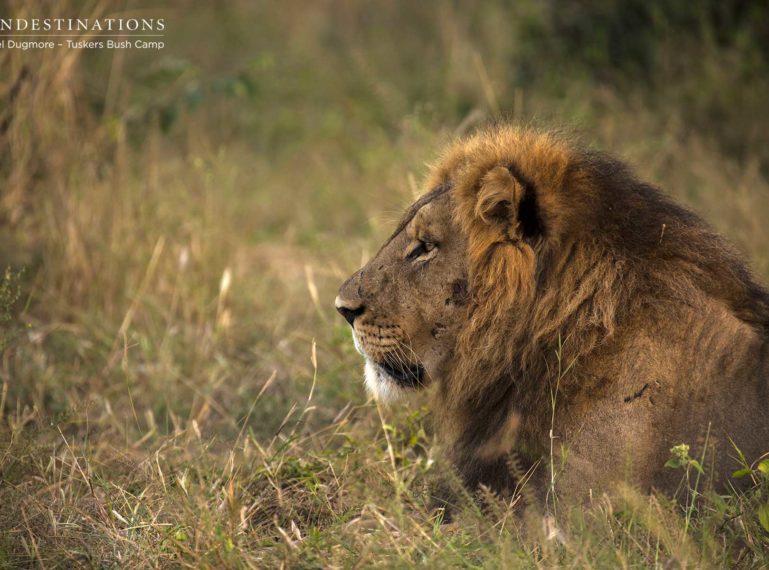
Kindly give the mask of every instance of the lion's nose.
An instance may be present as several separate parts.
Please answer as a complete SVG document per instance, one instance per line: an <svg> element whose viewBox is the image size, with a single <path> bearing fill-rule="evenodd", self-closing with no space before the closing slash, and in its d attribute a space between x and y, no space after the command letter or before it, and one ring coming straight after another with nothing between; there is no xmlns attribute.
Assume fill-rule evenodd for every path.
<svg viewBox="0 0 769 570"><path fill-rule="evenodd" d="M337 296L335 300L335 306L337 310L347 321L352 326L353 326L355 319L364 313L365 307L361 304L357 304L344 300Z"/></svg>

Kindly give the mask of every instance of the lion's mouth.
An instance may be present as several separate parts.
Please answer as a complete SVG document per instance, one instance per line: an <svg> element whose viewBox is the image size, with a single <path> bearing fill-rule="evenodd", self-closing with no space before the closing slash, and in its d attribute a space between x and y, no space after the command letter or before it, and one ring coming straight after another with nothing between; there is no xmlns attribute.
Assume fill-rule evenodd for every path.
<svg viewBox="0 0 769 570"><path fill-rule="evenodd" d="M377 364L382 371L388 376L397 382L400 386L411 388L422 387L425 370L421 365L403 362L399 360L386 360Z"/></svg>

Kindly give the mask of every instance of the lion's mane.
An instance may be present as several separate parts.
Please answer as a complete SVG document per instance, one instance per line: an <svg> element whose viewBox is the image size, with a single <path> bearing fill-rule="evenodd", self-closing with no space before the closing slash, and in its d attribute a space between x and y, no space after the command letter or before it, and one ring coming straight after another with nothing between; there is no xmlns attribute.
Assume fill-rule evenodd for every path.
<svg viewBox="0 0 769 570"><path fill-rule="evenodd" d="M671 201L657 189L638 180L625 165L603 153L585 149L569 135L530 128L492 127L453 145L434 166L429 187L450 186L454 197L454 217L468 238L471 300L468 319L460 335L451 374L437 391L446 429L461 465L464 449L475 449L506 426L514 409L542 410L527 418L522 430L544 429L554 383L566 394L603 389L588 381L589 374L564 373L569 366L589 363L599 352L603 363L627 359L616 340L656 327L680 306L696 307L705 299L721 303L728 312L764 336L769 326L769 294L758 285L733 248L696 215Z"/></svg>

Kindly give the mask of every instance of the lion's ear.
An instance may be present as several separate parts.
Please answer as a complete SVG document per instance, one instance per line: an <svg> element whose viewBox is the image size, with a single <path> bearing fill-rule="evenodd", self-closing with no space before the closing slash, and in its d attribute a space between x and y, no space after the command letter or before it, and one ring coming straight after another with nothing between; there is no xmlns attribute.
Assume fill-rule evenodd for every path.
<svg viewBox="0 0 769 570"><path fill-rule="evenodd" d="M532 224L523 217L535 214L527 204L526 188L505 166L495 166L481 177L474 200L472 222L466 225L469 241L469 256L471 280L474 293L503 309L524 298L533 291L534 275L536 262L534 250L525 238Z"/></svg>
<svg viewBox="0 0 769 570"><path fill-rule="evenodd" d="M506 238L513 240L522 238L518 216L519 209L525 190L519 181L515 179L507 168L498 166L490 170L482 177L475 205L475 216L485 223L498 228Z"/></svg>

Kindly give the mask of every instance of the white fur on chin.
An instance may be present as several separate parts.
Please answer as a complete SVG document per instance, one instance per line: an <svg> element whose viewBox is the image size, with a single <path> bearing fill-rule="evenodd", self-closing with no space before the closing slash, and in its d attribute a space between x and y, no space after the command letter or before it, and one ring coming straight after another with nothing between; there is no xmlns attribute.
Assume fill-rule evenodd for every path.
<svg viewBox="0 0 769 570"><path fill-rule="evenodd" d="M396 382L375 365L368 357L365 357L364 379L367 391L376 399L384 403L390 403L402 400L406 395L406 391L395 383Z"/></svg>
<svg viewBox="0 0 769 570"><path fill-rule="evenodd" d="M366 390L370 394L376 399L384 403L390 403L402 400L406 397L406 390L401 387L391 378L376 365L372 361L365 352L353 328L352 333L353 341L356 349L364 358L365 362L364 375L364 379Z"/></svg>

